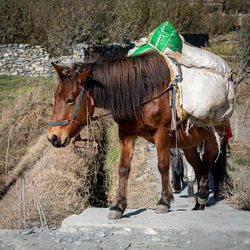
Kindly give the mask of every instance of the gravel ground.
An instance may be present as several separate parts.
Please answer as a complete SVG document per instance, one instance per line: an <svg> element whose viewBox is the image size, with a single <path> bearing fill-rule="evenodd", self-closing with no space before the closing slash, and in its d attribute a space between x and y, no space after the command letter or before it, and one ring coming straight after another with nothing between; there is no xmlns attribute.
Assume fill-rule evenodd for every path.
<svg viewBox="0 0 250 250"><path fill-rule="evenodd" d="M46 229L44 230L36 228L25 230L20 233L17 231L2 230L0 233L0 249L30 249L39 250L52 249L56 250L63 249L75 250L82 249L135 249L168 249L172 248L189 249L250 249L250 238L246 239L247 235L246 232L229 233L213 232L202 232L195 230L184 230L180 231L170 230L168 231L152 229L153 228L139 229L126 228L122 229L94 229L89 232L61 233L59 229Z"/></svg>

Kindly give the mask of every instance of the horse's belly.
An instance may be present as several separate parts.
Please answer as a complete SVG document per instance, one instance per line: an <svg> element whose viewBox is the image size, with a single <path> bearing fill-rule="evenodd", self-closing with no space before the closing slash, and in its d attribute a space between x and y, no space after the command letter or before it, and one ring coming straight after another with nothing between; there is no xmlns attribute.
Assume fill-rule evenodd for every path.
<svg viewBox="0 0 250 250"><path fill-rule="evenodd" d="M188 132L186 133L184 129L182 128L178 130L178 141L177 139L178 147L179 147L183 149L188 148L196 147L210 136L211 136L211 133L203 128L190 128Z"/></svg>

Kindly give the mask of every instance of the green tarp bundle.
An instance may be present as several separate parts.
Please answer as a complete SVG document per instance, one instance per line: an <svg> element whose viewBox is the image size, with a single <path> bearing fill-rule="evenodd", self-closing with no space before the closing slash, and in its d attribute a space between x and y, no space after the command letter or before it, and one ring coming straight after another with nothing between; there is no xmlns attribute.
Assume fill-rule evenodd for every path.
<svg viewBox="0 0 250 250"><path fill-rule="evenodd" d="M173 51L177 51L181 53L182 47L182 42L176 30L172 24L168 21L166 21L159 26L152 32L150 34L147 39L147 44L142 45L142 46L135 49L128 55L130 56L134 56L145 52L149 50L153 50L153 47L155 47L159 50L164 53L166 53L168 49L172 50ZM152 44L153 46L149 45Z"/></svg>

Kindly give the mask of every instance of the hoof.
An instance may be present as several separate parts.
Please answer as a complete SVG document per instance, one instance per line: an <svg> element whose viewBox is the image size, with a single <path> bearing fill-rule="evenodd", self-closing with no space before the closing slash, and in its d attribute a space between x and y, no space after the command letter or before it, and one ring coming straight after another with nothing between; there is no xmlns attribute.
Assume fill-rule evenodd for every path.
<svg viewBox="0 0 250 250"><path fill-rule="evenodd" d="M181 188L179 189L177 189L173 188L173 192L176 193L180 193L181 192Z"/></svg>
<svg viewBox="0 0 250 250"><path fill-rule="evenodd" d="M123 211L117 206L113 207L111 207L108 215L108 219L115 220L121 219L124 212L125 211Z"/></svg>
<svg viewBox="0 0 250 250"><path fill-rule="evenodd" d="M195 206L192 210L204 210L205 209L205 205L202 205L197 202L199 201L196 201L196 205Z"/></svg>
<svg viewBox="0 0 250 250"><path fill-rule="evenodd" d="M207 201L207 199L205 199L198 197L198 203L201 205L205 205Z"/></svg>
<svg viewBox="0 0 250 250"><path fill-rule="evenodd" d="M155 210L156 213L165 213L169 212L170 206L170 205L160 200L157 204L157 206Z"/></svg>
<svg viewBox="0 0 250 250"><path fill-rule="evenodd" d="M182 188L180 183L178 183L174 185L173 186L172 188L175 193L180 193Z"/></svg>

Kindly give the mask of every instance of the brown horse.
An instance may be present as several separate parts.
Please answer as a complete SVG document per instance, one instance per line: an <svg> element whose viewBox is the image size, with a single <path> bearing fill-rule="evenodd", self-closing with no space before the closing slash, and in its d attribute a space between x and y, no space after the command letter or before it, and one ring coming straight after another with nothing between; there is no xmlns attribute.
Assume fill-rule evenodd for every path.
<svg viewBox="0 0 250 250"><path fill-rule="evenodd" d="M164 58L156 52L151 52L133 57L124 57L104 59L91 63L75 64L72 68L53 65L59 77L59 84L55 93L55 104L48 134L49 141L56 147L63 147L69 144L72 137L76 136L87 122L87 114L93 117L95 106L110 110L119 127L119 135L121 150L118 169L119 175L119 185L116 204L110 210L109 219L120 219L127 206L127 185L135 142L138 136L142 137L156 145L158 160L158 168L161 174L162 188L160 201L157 203L156 212L164 213L169 211L172 194L169 178L169 149L175 147L175 132L170 129L171 117L171 111L168 93L164 93L170 82L170 71ZM214 156L218 150L214 134L208 128L192 127L189 131L188 136L185 132L186 120L179 124L177 129L178 147L182 148L187 159L194 168L198 182L198 197L194 210L203 210L209 195L209 184L208 175ZM195 147L205 140L207 141L207 147L202 162Z"/></svg>

